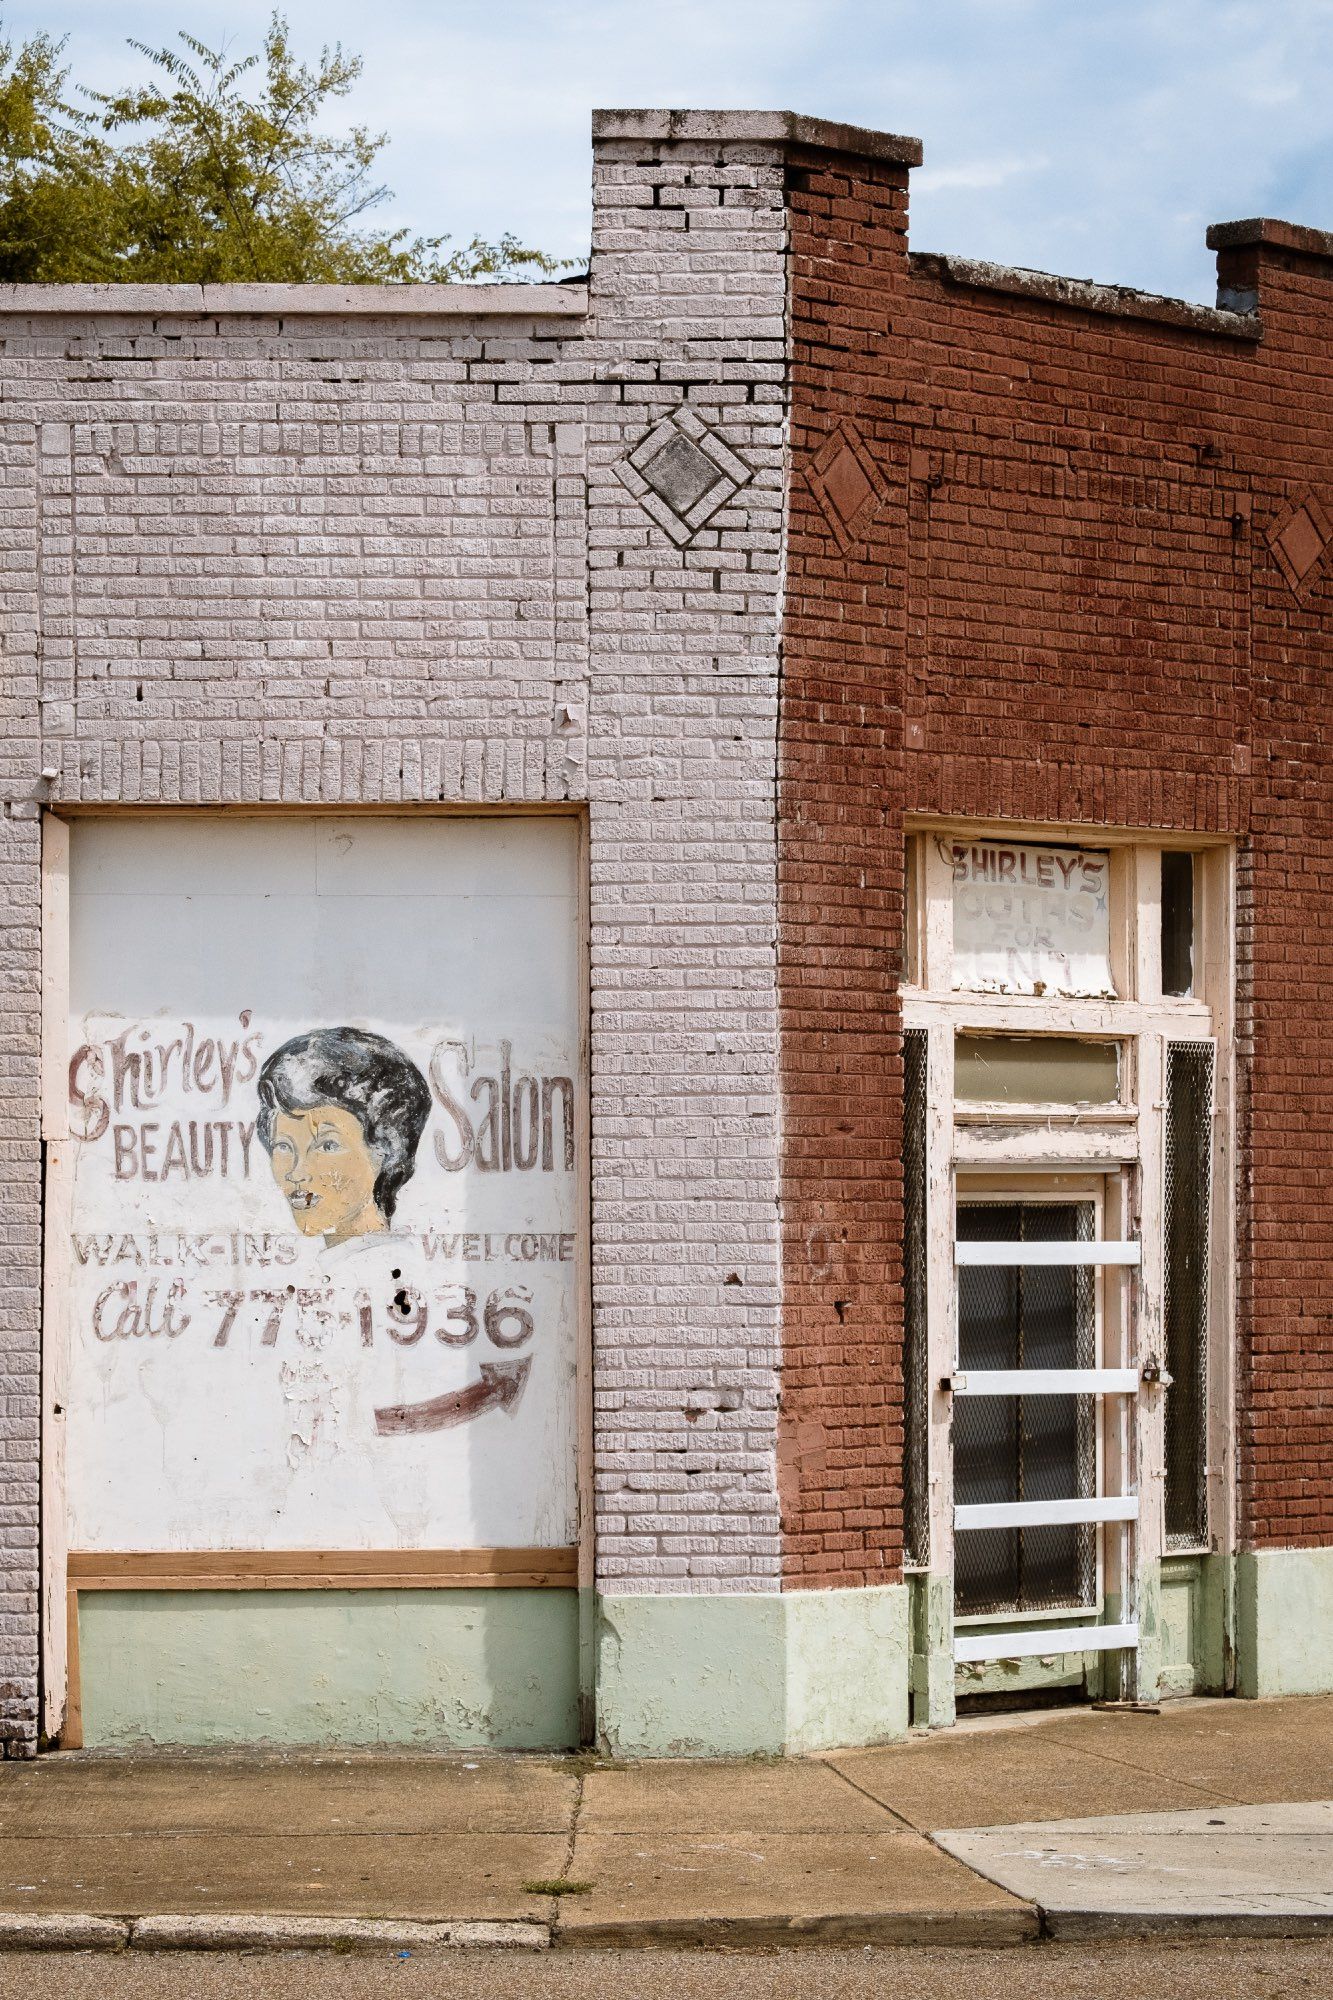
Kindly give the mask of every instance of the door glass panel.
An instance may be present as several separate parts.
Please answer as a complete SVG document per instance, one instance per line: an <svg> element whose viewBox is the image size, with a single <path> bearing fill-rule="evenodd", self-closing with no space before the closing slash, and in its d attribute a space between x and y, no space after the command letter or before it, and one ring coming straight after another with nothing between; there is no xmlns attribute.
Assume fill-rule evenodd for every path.
<svg viewBox="0 0 1333 2000"><path fill-rule="evenodd" d="M1096 1480L1095 1416L1093 1398L1068 1396L957 1398L952 1427L955 1504L1068 1498L1093 1494ZM959 1367L964 1370L1095 1366L1094 1278L1087 1267L959 1267ZM1095 1594L1095 1538L1090 1526L1076 1525L961 1532L955 1542L955 1610L960 1615L1089 1606ZM1090 1240L1095 1230L1092 1203L959 1203L958 1235L961 1240Z"/></svg>

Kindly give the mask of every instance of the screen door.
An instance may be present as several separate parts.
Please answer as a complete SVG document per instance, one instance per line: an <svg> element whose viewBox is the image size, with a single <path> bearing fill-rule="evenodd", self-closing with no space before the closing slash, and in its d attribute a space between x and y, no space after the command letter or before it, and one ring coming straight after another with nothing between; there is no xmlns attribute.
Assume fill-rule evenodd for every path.
<svg viewBox="0 0 1333 2000"><path fill-rule="evenodd" d="M953 1415L954 1489L957 1506L1053 1501L1096 1494L1098 1464L1095 1405L1092 1396L1047 1393L958 1398ZM1096 1272L1085 1265L962 1265L958 1271L958 1367L960 1372L1089 1369L1096 1367ZM955 1546L955 1614L960 1617L1095 1607L1097 1600L1097 1529L1087 1522L989 1527L958 1535ZM1092 1240L1096 1217L1092 1201L959 1202L956 1230L960 1242L994 1239L1030 1243Z"/></svg>

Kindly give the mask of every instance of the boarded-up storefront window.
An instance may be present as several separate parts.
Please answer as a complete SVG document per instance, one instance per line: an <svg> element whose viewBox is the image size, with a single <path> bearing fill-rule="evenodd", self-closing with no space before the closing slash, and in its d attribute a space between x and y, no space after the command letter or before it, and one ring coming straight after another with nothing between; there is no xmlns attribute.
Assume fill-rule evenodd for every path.
<svg viewBox="0 0 1333 2000"><path fill-rule="evenodd" d="M347 1550L566 1546L575 1540L576 1136L580 1109L576 826L565 820L225 819L79 823L72 836L70 1116L75 1137L70 1258L69 1539L73 1550Z"/></svg>

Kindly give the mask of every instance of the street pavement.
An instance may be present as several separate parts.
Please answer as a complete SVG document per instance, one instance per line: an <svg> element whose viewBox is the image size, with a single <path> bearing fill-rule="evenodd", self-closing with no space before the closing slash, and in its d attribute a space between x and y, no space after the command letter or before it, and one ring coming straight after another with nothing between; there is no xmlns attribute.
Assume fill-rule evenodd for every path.
<svg viewBox="0 0 1333 2000"><path fill-rule="evenodd" d="M1218 1927L1235 1936L1268 1928L1333 1935L1333 1772L1333 1697L1274 1702L1202 1701L1166 1705L1160 1714L1074 1710L972 1723L896 1745L783 1762L616 1764L591 1758L420 1756L403 1753L129 1756L77 1752L0 1765L0 1945L24 1956L31 1943L134 1947L133 1959L181 1945L235 1950L338 1947L408 1965L448 1944L510 1946L481 1954L499 1979L541 1979L515 1965L613 1946L955 1946L987 1952L1040 1939Z"/></svg>
<svg viewBox="0 0 1333 2000"><path fill-rule="evenodd" d="M256 2000L607 2000L870 2000L1157 2000L1321 2000L1333 1990L1333 1940L1311 1941L1110 1945L1049 1943L1017 1950L876 1948L751 1952L680 1950L518 1953L466 1952L367 1956L194 1954L0 1955L0 2000Z"/></svg>

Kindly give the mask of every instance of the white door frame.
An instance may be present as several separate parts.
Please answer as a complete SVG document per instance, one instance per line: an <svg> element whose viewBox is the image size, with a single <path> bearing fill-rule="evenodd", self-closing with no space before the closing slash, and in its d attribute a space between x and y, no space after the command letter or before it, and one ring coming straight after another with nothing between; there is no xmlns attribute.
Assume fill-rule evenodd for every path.
<svg viewBox="0 0 1333 2000"><path fill-rule="evenodd" d="M957 1306L953 1235L960 1180L986 1174L1105 1174L1109 1194L1106 1233L1141 1245L1128 1318L1107 1303L1107 1359L1127 1367L1143 1361L1151 1378L1163 1361L1165 1043L1213 1040L1216 1050L1207 1441L1210 1551L1230 1553L1235 1544L1234 1437L1234 1196L1233 1192L1234 856L1230 845L1200 837L1069 826L1023 826L916 820L908 827L908 977L902 991L903 1027L928 1034L926 1138L928 1418L927 1432L929 1620L925 1718L935 1727L953 1720L952 1632L953 1510L950 1431ZM952 984L953 876L947 841L1002 838L1109 850L1111 964L1117 997L1041 997L955 991ZM1118 1041L1122 1049L1120 1102L1105 1107L954 1103L954 1044L959 1031L1038 1034ZM1140 1623L1153 1625L1146 1602L1166 1548L1164 1396L1150 1380L1136 1400L1132 1424L1109 1428L1107 1478L1132 1477L1139 1499L1134 1576ZM1196 855L1195 995L1181 998L1161 994L1161 852L1181 847ZM1121 1678L1121 1695L1153 1692L1158 1661L1144 1655Z"/></svg>

